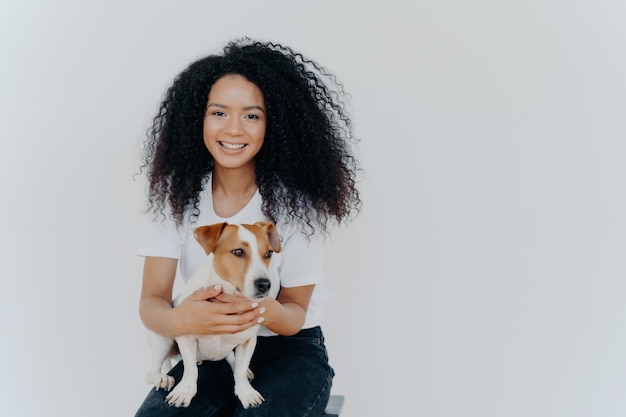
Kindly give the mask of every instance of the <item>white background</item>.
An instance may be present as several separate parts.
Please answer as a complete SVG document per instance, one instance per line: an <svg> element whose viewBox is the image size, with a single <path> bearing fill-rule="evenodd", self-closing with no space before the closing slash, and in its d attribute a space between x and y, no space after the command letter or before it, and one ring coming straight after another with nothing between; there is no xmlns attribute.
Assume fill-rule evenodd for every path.
<svg viewBox="0 0 626 417"><path fill-rule="evenodd" d="M137 311L142 262L135 256L138 218L144 199L142 182L135 180L144 134L164 90L176 74L199 56L218 51L227 40L244 35L282 42L321 62L337 75L352 94L351 102L363 168L363 209L356 223L338 232L328 246L328 282L333 293L325 326L332 363L337 372L334 393L347 395L343 417L388 416L467 417L605 417L626 415L626 9L624 1L492 0L257 2L177 1L1 1L0 6L0 351L0 415L5 416L131 416L149 388L144 382L148 350Z"/></svg>

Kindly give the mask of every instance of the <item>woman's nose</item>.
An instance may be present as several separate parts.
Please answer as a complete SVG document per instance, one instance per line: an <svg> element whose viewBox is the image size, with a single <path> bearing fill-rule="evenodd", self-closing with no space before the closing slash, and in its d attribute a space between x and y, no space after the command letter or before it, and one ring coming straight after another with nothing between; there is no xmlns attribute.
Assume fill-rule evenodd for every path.
<svg viewBox="0 0 626 417"><path fill-rule="evenodd" d="M243 128L242 121L237 117L233 117L228 119L227 123L226 130L229 134L237 135L242 133L243 132Z"/></svg>

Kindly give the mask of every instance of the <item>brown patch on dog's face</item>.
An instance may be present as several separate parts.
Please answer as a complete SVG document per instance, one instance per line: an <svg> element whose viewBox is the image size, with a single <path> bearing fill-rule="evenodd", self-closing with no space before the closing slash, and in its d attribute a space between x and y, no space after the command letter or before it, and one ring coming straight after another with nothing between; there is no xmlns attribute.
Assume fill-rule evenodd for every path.
<svg viewBox="0 0 626 417"><path fill-rule="evenodd" d="M229 224L224 222L207 226L200 226L194 230L194 237L200 244L204 249L207 255L213 252L217 244L219 238L224 228Z"/></svg>
<svg viewBox="0 0 626 417"><path fill-rule="evenodd" d="M240 292L249 297L258 296L259 288L254 287L259 285L258 280L267 279L269 265L271 260L272 254L280 252L281 248L280 240L275 227L272 223L258 222L253 225L233 225L223 224L199 227L195 232L196 239L204 248L207 254L213 252L214 256L214 269L221 278L228 281Z"/></svg>
<svg viewBox="0 0 626 417"><path fill-rule="evenodd" d="M265 258L269 250L274 253L280 253L281 249L281 244L279 235L274 224L267 222L257 222L253 225L242 225L255 235L259 244L259 254ZM268 266L271 254L269 255L267 263Z"/></svg>
<svg viewBox="0 0 626 417"><path fill-rule="evenodd" d="M224 228L221 235L214 250L214 269L222 279L229 281L239 292L243 291L246 273L251 262L250 243L239 238L239 226L229 225Z"/></svg>

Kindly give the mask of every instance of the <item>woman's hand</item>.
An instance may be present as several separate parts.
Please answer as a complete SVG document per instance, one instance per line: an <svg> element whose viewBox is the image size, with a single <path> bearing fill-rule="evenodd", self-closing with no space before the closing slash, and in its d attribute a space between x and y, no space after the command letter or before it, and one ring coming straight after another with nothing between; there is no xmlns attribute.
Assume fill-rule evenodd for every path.
<svg viewBox="0 0 626 417"><path fill-rule="evenodd" d="M176 259L161 257L146 257L144 264L144 269L140 307L140 316L145 326L156 333L170 337L174 337L185 334L198 334L196 335L234 333L245 330L264 320L260 316L265 311L258 304L241 296L231 296L223 293L221 286L215 286L196 291L184 300L176 308L172 308L172 292L178 263Z"/></svg>
<svg viewBox="0 0 626 417"><path fill-rule="evenodd" d="M281 287L280 291L276 299L268 298L260 302L261 306L267 308L264 317L264 325L270 330L278 334L287 336L297 333L302 327L305 321L308 307L315 285L306 285L308 286L293 287L289 288Z"/></svg>
<svg viewBox="0 0 626 417"><path fill-rule="evenodd" d="M262 322L265 309L258 304L240 295L229 295L224 293L220 284L206 289L197 290L181 302L182 303L172 310L172 323L175 327L175 335L190 334L202 335L209 334L230 334L242 331Z"/></svg>

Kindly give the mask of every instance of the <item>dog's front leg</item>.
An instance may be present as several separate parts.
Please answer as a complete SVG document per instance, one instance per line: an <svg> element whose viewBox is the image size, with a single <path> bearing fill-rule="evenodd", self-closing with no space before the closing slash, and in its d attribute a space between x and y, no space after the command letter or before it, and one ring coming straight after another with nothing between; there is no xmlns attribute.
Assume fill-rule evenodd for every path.
<svg viewBox="0 0 626 417"><path fill-rule="evenodd" d="M235 393L245 409L258 406L265 400L260 393L253 388L248 379L249 373L249 365L257 342L256 335L244 342L235 348L235 367L234 371Z"/></svg>
<svg viewBox="0 0 626 417"><path fill-rule="evenodd" d="M150 370L145 379L148 384L154 385L157 390L161 388L169 390L174 386L174 378L162 371L163 364L167 358L174 343L174 339L159 335L151 331L147 331L147 338L152 354L152 360Z"/></svg>
<svg viewBox="0 0 626 417"><path fill-rule="evenodd" d="M233 373L234 375L235 371L235 356L234 351L232 351L227 355L226 360L230 366ZM250 381L254 379L254 375L252 371L248 368L247 373L247 377Z"/></svg>
<svg viewBox="0 0 626 417"><path fill-rule="evenodd" d="M187 407L190 403L191 399L197 394L197 381L198 377L197 360L197 341L195 337L190 335L184 335L176 338L182 359L184 368L183 375L181 380L168 395L166 399L169 404L178 407Z"/></svg>

